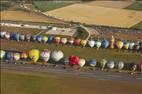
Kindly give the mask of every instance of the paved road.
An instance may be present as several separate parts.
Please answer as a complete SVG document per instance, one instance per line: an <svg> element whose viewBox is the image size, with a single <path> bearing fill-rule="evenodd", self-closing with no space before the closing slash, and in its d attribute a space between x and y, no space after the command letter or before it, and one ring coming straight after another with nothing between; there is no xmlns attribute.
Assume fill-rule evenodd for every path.
<svg viewBox="0 0 142 94"><path fill-rule="evenodd" d="M136 74L136 77L132 77L130 74L126 73L110 72L103 72L98 70L96 71L83 71L73 70L72 68L64 69L63 70L63 66L59 65L58 67L54 68L53 65L50 65L46 67L42 67L41 65L36 65L26 64L22 65L24 64L13 64L1 63L1 69L7 69L20 71L24 71L39 72L48 73L62 75L68 76L72 76L86 78L90 78L102 80L108 80L121 82L132 83L142 84L142 74L138 73L140 74Z"/></svg>

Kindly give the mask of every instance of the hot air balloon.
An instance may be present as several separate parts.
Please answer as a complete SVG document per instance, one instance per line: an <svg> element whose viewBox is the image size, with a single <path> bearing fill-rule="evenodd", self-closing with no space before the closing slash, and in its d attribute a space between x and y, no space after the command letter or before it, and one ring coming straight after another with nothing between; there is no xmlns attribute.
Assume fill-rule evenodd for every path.
<svg viewBox="0 0 142 94"><path fill-rule="evenodd" d="M95 46L95 41L91 39L91 40L88 41L88 44L91 48Z"/></svg>
<svg viewBox="0 0 142 94"><path fill-rule="evenodd" d="M7 33L5 34L5 38L9 40L10 39L10 35L11 34Z"/></svg>
<svg viewBox="0 0 142 94"><path fill-rule="evenodd" d="M13 53L11 52L6 52L5 57L6 59L10 61L13 60Z"/></svg>
<svg viewBox="0 0 142 94"><path fill-rule="evenodd" d="M43 40L42 38L43 43L47 43L48 39L48 37L47 36L43 36Z"/></svg>
<svg viewBox="0 0 142 94"><path fill-rule="evenodd" d="M36 36L36 40L39 42L42 42L42 39L43 37L39 35L40 36Z"/></svg>
<svg viewBox="0 0 142 94"><path fill-rule="evenodd" d="M72 56L69 56L69 60L71 65L78 65L79 59L80 58L74 55L70 55Z"/></svg>
<svg viewBox="0 0 142 94"><path fill-rule="evenodd" d="M101 46L101 41L96 41L96 46L98 50Z"/></svg>
<svg viewBox="0 0 142 94"><path fill-rule="evenodd" d="M25 35L20 35L20 40L24 41L25 39Z"/></svg>
<svg viewBox="0 0 142 94"><path fill-rule="evenodd" d="M0 59L3 59L5 56L6 52L4 50L0 50Z"/></svg>
<svg viewBox="0 0 142 94"><path fill-rule="evenodd" d="M107 62L107 60L106 59L102 59L100 62L101 68L101 70L104 70L105 66Z"/></svg>
<svg viewBox="0 0 142 94"><path fill-rule="evenodd" d="M60 50L55 50L51 52L51 59L55 61L56 62L60 61L64 56L64 53Z"/></svg>
<svg viewBox="0 0 142 94"><path fill-rule="evenodd" d="M137 64L133 64L132 67L131 75L133 75L135 72L137 68Z"/></svg>
<svg viewBox="0 0 142 94"><path fill-rule="evenodd" d="M80 45L81 41L81 39L75 39L74 44L76 45Z"/></svg>
<svg viewBox="0 0 142 94"><path fill-rule="evenodd" d="M134 42L130 42L129 47L129 48L131 51L134 47L135 43Z"/></svg>
<svg viewBox="0 0 142 94"><path fill-rule="evenodd" d="M64 65L64 69L66 69L67 65L69 65L69 58L64 58L64 62L63 60Z"/></svg>
<svg viewBox="0 0 142 94"><path fill-rule="evenodd" d="M4 38L5 34L7 33L5 32L0 32L0 38Z"/></svg>
<svg viewBox="0 0 142 94"><path fill-rule="evenodd" d="M86 60L81 58L78 63L79 67L83 67L85 65L86 61Z"/></svg>
<svg viewBox="0 0 142 94"><path fill-rule="evenodd" d="M104 48L108 48L109 44L109 41L105 39L101 42L103 43L100 45Z"/></svg>
<svg viewBox="0 0 142 94"><path fill-rule="evenodd" d="M120 61L117 63L118 72L119 71L120 72L124 67L124 62Z"/></svg>
<svg viewBox="0 0 142 94"><path fill-rule="evenodd" d="M140 42L138 40L136 43L135 41L134 50L137 50L137 52L140 48Z"/></svg>
<svg viewBox="0 0 142 94"><path fill-rule="evenodd" d="M87 42L87 40L81 40L81 44L84 48L86 46Z"/></svg>
<svg viewBox="0 0 142 94"><path fill-rule="evenodd" d="M45 66L50 58L50 51L48 49L44 49L41 53L42 54L40 54L42 61L43 59Z"/></svg>
<svg viewBox="0 0 142 94"><path fill-rule="evenodd" d="M22 52L20 58L26 60L28 58L28 54L26 52Z"/></svg>
<svg viewBox="0 0 142 94"><path fill-rule="evenodd" d="M113 50L114 46L115 40L114 36L112 36L110 42L110 48L112 48Z"/></svg>
<svg viewBox="0 0 142 94"><path fill-rule="evenodd" d="M13 33L11 36L13 40L15 40L19 42L20 40L20 34L18 33Z"/></svg>
<svg viewBox="0 0 142 94"><path fill-rule="evenodd" d="M91 67L95 67L97 63L96 59L93 59L89 61L89 64Z"/></svg>
<svg viewBox="0 0 142 94"><path fill-rule="evenodd" d="M52 43L54 40L54 36L48 36L48 43Z"/></svg>
<svg viewBox="0 0 142 94"><path fill-rule="evenodd" d="M61 38L59 37L55 37L55 39L54 39L56 44L59 45L60 43Z"/></svg>
<svg viewBox="0 0 142 94"><path fill-rule="evenodd" d="M74 38L69 38L68 41L68 43L72 45L74 42Z"/></svg>
<svg viewBox="0 0 142 94"><path fill-rule="evenodd" d="M29 34L28 33L25 37L28 42L31 40L31 35Z"/></svg>
<svg viewBox="0 0 142 94"><path fill-rule="evenodd" d="M20 60L20 53L14 53L13 56L14 61L15 59L15 65L17 61Z"/></svg>
<svg viewBox="0 0 142 94"><path fill-rule="evenodd" d="M34 35L36 36L31 36L31 40L34 42L36 42L36 37L38 36Z"/></svg>
<svg viewBox="0 0 142 94"><path fill-rule="evenodd" d="M34 64L38 61L39 57L39 53L40 53L38 49L33 49L29 51L29 57L33 62Z"/></svg>
<svg viewBox="0 0 142 94"><path fill-rule="evenodd" d="M126 51L129 47L129 42L128 41L124 41L124 49L126 49Z"/></svg>
<svg viewBox="0 0 142 94"><path fill-rule="evenodd" d="M113 69L115 65L114 62L115 61L110 61L107 63L107 67L111 70Z"/></svg>
<svg viewBox="0 0 142 94"><path fill-rule="evenodd" d="M124 43L122 42L124 41L118 41L117 40L116 45L118 49L122 49Z"/></svg>
<svg viewBox="0 0 142 94"><path fill-rule="evenodd" d="M62 38L61 41L62 44L66 44L67 42L67 38Z"/></svg>

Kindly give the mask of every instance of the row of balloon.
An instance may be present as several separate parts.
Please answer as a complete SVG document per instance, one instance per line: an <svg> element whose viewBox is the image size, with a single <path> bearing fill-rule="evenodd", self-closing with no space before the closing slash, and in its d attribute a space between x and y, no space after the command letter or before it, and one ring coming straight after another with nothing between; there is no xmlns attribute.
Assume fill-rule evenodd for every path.
<svg viewBox="0 0 142 94"><path fill-rule="evenodd" d="M28 34L29 35L22 35L18 33L12 33L12 34L5 32L0 32L0 36L1 38L12 39L18 41L22 40L21 41L27 40L28 41L33 41L41 43L43 42L44 43L56 43L57 45L61 44L65 45L63 44L68 44L73 45L73 44L77 46L81 46L83 47L88 46L92 48L95 47L98 49L101 47L102 48L113 48L111 49L115 48L122 49L122 48L128 50L128 49L133 50L142 51L142 41L133 42L125 41L117 40L117 42L113 36L112 36L111 40L106 39L100 40L92 40L94 39L86 40L79 39L69 38L63 38L56 36L58 37L51 36L47 36L49 37L45 36L38 35L36 36L32 36Z"/></svg>
<svg viewBox="0 0 142 94"><path fill-rule="evenodd" d="M33 64L38 63L36 62L40 59L44 62L45 66L49 60L50 59L57 64L63 60L63 64L68 65L70 65L74 67L75 66L79 66L81 68L85 66L86 65L88 65L92 67L93 68L97 66L98 64L102 71L106 67L111 70L115 68L117 68L119 72L120 71L125 67L127 67L125 63L123 61L117 62L115 62L111 60L112 61L108 61L105 59L103 59L98 63L96 59L93 59L89 61L86 61L86 60L75 55L71 55L67 58L64 58L64 53L60 50L53 50L52 52L47 49L45 49L41 52L37 49L33 49L28 52L29 53L23 52L22 53L14 52L16 53L12 52L7 52L3 50L0 50L0 59L13 60L14 58L15 62L21 59L26 60L29 58L31 59ZM132 66L131 64L131 69L135 71L137 69L137 64L133 64ZM142 63L140 64L139 65L139 69L141 69L142 71ZM136 67L134 67L135 65Z"/></svg>

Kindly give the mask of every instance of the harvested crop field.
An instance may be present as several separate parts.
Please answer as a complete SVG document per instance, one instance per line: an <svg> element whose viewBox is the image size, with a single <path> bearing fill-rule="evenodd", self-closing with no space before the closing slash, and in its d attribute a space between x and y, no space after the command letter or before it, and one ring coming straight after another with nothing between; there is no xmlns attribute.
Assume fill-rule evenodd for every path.
<svg viewBox="0 0 142 94"><path fill-rule="evenodd" d="M92 6L81 4L76 4L72 5L62 8L47 12L46 12L43 14L53 16L60 19L64 19L66 21L72 21L76 22L85 23L91 25L97 25L110 26L126 28L129 28L138 23L141 21L142 21L142 12L138 11L127 10L123 9L103 8L105 7Z"/></svg>
<svg viewBox="0 0 142 94"><path fill-rule="evenodd" d="M28 11L24 11L16 10L14 11L1 11L1 20L5 20L18 21L23 21L34 22L38 22L53 23L65 23L63 22L62 21L47 17L33 12Z"/></svg>
<svg viewBox="0 0 142 94"><path fill-rule="evenodd" d="M119 9L124 8L125 8L132 4L134 2L130 1L91 1L93 2L85 3L86 5L97 6L105 7L116 8L121 8Z"/></svg>
<svg viewBox="0 0 142 94"><path fill-rule="evenodd" d="M9 27L5 26L1 26L1 31L5 31L10 33L17 32L21 34L25 34L24 35L26 34L35 35L43 30L35 29L23 28Z"/></svg>

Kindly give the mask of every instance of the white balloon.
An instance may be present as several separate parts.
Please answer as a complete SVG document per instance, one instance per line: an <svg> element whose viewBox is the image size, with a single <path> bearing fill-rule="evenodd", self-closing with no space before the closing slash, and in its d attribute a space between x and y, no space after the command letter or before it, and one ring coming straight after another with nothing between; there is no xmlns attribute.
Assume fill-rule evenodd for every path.
<svg viewBox="0 0 142 94"><path fill-rule="evenodd" d="M113 69L114 67L114 63L115 62L111 61L107 63L107 67L110 69Z"/></svg>
<svg viewBox="0 0 142 94"><path fill-rule="evenodd" d="M56 62L57 62L63 58L64 56L63 52L59 50L55 50L51 52L51 58Z"/></svg>
<svg viewBox="0 0 142 94"><path fill-rule="evenodd" d="M1 50L0 51L0 59L3 59L6 53L5 51Z"/></svg>
<svg viewBox="0 0 142 94"><path fill-rule="evenodd" d="M93 40L89 40L88 43L91 48L95 46L95 41Z"/></svg>
<svg viewBox="0 0 142 94"><path fill-rule="evenodd" d="M5 36L6 39L9 39L10 38L10 34L6 33Z"/></svg>
<svg viewBox="0 0 142 94"><path fill-rule="evenodd" d="M25 36L24 35L20 35L20 38L22 41L25 40Z"/></svg>
<svg viewBox="0 0 142 94"><path fill-rule="evenodd" d="M49 60L50 56L50 51L46 50L48 51L44 50L46 51L42 51L40 55L42 60L44 60L46 62Z"/></svg>
<svg viewBox="0 0 142 94"><path fill-rule="evenodd" d="M96 47L99 48L101 47L101 41L96 41Z"/></svg>
<svg viewBox="0 0 142 94"><path fill-rule="evenodd" d="M133 49L133 48L135 44L136 43L132 42L129 44L129 49Z"/></svg>
<svg viewBox="0 0 142 94"><path fill-rule="evenodd" d="M120 70L124 68L124 62L121 61L117 63L117 68Z"/></svg>
<svg viewBox="0 0 142 94"><path fill-rule="evenodd" d="M4 37L6 33L7 32L0 32L1 37Z"/></svg>
<svg viewBox="0 0 142 94"><path fill-rule="evenodd" d="M86 62L85 59L80 59L78 63L80 67L83 67L84 66Z"/></svg>
<svg viewBox="0 0 142 94"><path fill-rule="evenodd" d="M18 61L20 58L20 53L14 53L13 56L14 60Z"/></svg>
<svg viewBox="0 0 142 94"><path fill-rule="evenodd" d="M62 38L61 41L62 44L66 44L67 42L67 38Z"/></svg>

